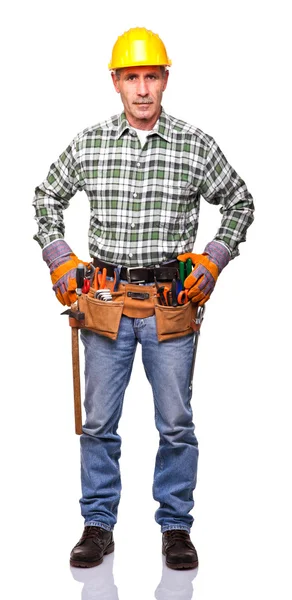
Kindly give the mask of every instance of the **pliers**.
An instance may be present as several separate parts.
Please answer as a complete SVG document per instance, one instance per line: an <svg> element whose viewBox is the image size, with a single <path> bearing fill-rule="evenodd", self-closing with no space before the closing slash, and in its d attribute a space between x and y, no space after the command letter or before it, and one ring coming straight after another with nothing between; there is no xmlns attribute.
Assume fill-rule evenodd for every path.
<svg viewBox="0 0 292 600"><path fill-rule="evenodd" d="M155 276L154 281L155 279L155 284L161 305L166 306L168 305L169 299L168 293L170 292L169 288L166 286L159 286L159 285Z"/></svg>
<svg viewBox="0 0 292 600"><path fill-rule="evenodd" d="M188 291L185 289L180 292L179 293L177 298L178 304L182 305L183 304L187 304L189 300L188 295Z"/></svg>
<svg viewBox="0 0 292 600"><path fill-rule="evenodd" d="M184 286L184 282L186 277L188 277L191 273L193 269L193 266L192 261L189 257L186 261L187 262L179 261L179 276L182 286L183 288Z"/></svg>
<svg viewBox="0 0 292 600"><path fill-rule="evenodd" d="M106 284L107 270L106 268L103 268L102 271L101 271L98 266L95 271L94 278L94 289L104 289Z"/></svg>

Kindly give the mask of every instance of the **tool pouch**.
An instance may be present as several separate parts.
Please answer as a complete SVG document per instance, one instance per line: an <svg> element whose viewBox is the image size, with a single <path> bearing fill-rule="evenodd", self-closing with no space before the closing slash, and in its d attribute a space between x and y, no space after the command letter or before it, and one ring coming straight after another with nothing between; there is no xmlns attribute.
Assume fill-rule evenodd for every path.
<svg viewBox="0 0 292 600"><path fill-rule="evenodd" d="M124 303L123 314L131 318L138 318L142 319L154 315L154 303L156 296L156 291L155 286L141 286L133 284L120 284L119 289L122 288L125 294L125 299Z"/></svg>
<svg viewBox="0 0 292 600"><path fill-rule="evenodd" d="M91 288L88 294L82 294L78 299L78 309L80 314L84 316L84 320L69 318L70 326L75 327L89 329L94 332L114 340L117 338L122 314L132 318L146 318L155 314L157 335L159 342L174 338L183 337L199 329L195 322L197 311L197 305L191 302L176 307L159 305L155 286L141 286L133 284L120 284L117 292L112 292L113 282L107 282L107 286L111 291L113 301L107 302L94 298L95 289Z"/></svg>
<svg viewBox="0 0 292 600"><path fill-rule="evenodd" d="M114 340L117 338L119 327L124 305L124 291L112 292L113 301L107 302L100 300L94 298L94 290L90 289L89 293L81 295L78 302L79 309L85 316L84 320L81 324L81 328L89 329L99 334Z"/></svg>
<svg viewBox="0 0 292 600"><path fill-rule="evenodd" d="M195 322L198 305L191 302L176 307L170 306L164 306L157 303L155 305L156 326L158 341L161 342L169 339L182 337L192 333L197 329Z"/></svg>

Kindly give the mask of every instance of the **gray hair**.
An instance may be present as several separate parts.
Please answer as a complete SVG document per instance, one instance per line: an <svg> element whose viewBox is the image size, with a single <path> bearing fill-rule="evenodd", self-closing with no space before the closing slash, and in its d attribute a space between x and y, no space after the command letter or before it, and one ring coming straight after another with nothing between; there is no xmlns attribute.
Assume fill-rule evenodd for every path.
<svg viewBox="0 0 292 600"><path fill-rule="evenodd" d="M123 69L124 68L119 68L113 71L115 74L118 80L120 80L121 73ZM160 66L161 73L164 78L167 70L165 66Z"/></svg>

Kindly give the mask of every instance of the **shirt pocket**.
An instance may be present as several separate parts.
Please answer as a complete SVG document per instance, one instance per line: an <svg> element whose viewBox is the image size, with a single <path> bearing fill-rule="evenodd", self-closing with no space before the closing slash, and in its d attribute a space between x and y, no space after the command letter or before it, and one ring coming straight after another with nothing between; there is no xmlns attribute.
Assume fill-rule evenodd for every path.
<svg viewBox="0 0 292 600"><path fill-rule="evenodd" d="M181 182L166 181L157 192L157 199L160 206L159 219L163 230L174 233L177 230L182 231L184 227L185 218L188 211L188 207L190 196L190 186L182 184Z"/></svg>

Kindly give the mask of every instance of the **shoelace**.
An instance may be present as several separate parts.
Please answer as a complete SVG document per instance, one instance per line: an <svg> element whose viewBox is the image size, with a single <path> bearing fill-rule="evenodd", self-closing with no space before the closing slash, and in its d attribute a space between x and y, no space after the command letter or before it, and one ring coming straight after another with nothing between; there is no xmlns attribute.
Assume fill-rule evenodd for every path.
<svg viewBox="0 0 292 600"><path fill-rule="evenodd" d="M188 539L189 535L187 531L181 530L170 530L166 532L167 537L172 540L175 541L184 540Z"/></svg>
<svg viewBox="0 0 292 600"><path fill-rule="evenodd" d="M100 528L99 528L95 526L86 526L81 539L80 542L82 542L85 540L90 538L95 540L101 547L103 543L99 536L100 534Z"/></svg>
<svg viewBox="0 0 292 600"><path fill-rule="evenodd" d="M166 533L166 544L168 548L173 546L176 542L183 541L185 542L188 547L191 547L189 543L189 535L187 531L181 530L170 530L164 533Z"/></svg>

